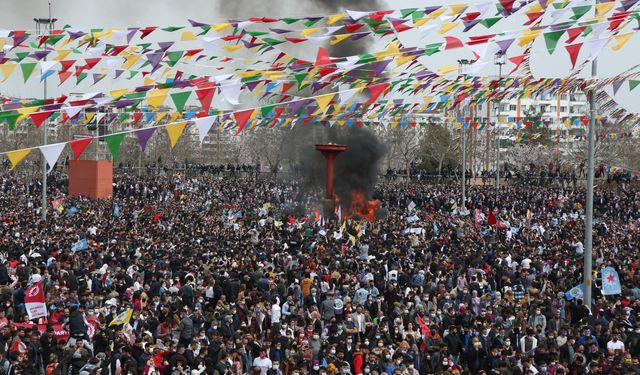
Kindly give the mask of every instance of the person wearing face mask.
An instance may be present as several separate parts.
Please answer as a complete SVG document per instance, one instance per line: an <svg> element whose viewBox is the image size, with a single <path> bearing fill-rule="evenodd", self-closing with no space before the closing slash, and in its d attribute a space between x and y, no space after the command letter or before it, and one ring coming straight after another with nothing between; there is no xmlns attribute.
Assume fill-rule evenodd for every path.
<svg viewBox="0 0 640 375"><path fill-rule="evenodd" d="M253 360L253 366L256 367L260 368L260 371L261 375L267 375L267 370L272 369L273 365L272 361L266 356L266 352L264 350L260 350L259 355L258 357Z"/></svg>
<svg viewBox="0 0 640 375"><path fill-rule="evenodd" d="M266 375L283 375L283 373L281 369L280 368L280 362L278 361L273 361L271 368L266 372Z"/></svg>
<svg viewBox="0 0 640 375"><path fill-rule="evenodd" d="M530 315L529 319L528 320L528 324L530 328L536 328L540 325L542 332L540 333L544 334L546 329L547 323L546 316L543 315L540 308L536 308L534 312L534 314Z"/></svg>

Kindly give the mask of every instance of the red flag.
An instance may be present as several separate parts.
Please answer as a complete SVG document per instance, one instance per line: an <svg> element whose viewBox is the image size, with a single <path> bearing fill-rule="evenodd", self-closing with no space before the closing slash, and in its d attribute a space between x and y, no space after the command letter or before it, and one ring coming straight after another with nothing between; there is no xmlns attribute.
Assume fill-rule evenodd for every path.
<svg viewBox="0 0 640 375"><path fill-rule="evenodd" d="M577 37L583 33L586 28L586 26L579 26L581 27L570 28L566 30L567 34L569 37L566 42L566 44L569 44L573 42Z"/></svg>
<svg viewBox="0 0 640 375"><path fill-rule="evenodd" d="M574 44L565 46L565 48L569 54L571 61L572 65L572 69L574 69L576 64L579 53L582 46L582 43L578 43Z"/></svg>
<svg viewBox="0 0 640 375"><path fill-rule="evenodd" d="M140 39L143 39L155 30L157 29L157 27L153 27L149 26L150 27L147 27L140 29L141 34Z"/></svg>
<svg viewBox="0 0 640 375"><path fill-rule="evenodd" d="M328 50L322 47L321 46L318 50L316 61L315 65L317 66L330 65L332 62Z"/></svg>
<svg viewBox="0 0 640 375"><path fill-rule="evenodd" d="M201 104L203 109L202 112L208 113L210 109L212 100L214 96L214 90L213 86L208 88L204 88L196 90L196 93L197 97Z"/></svg>
<svg viewBox="0 0 640 375"><path fill-rule="evenodd" d="M511 13L513 9L513 5L515 1L516 0L499 0L500 3L503 8L510 13Z"/></svg>
<svg viewBox="0 0 640 375"><path fill-rule="evenodd" d="M39 281L26 288L24 298L25 306L30 320L48 316L47 315L46 302L43 287L42 281Z"/></svg>
<svg viewBox="0 0 640 375"><path fill-rule="evenodd" d="M445 46L445 50L447 50L457 48L462 48L463 44L461 40L455 37L449 36L445 36L446 43Z"/></svg>
<svg viewBox="0 0 640 375"><path fill-rule="evenodd" d="M389 83L381 83L379 84L373 85L368 87L369 91L370 90L371 95L370 99L363 105L369 105L375 102L382 93L389 87Z"/></svg>
<svg viewBox="0 0 640 375"><path fill-rule="evenodd" d="M249 109L241 111L237 112L233 112L235 113L233 115L238 125L238 129L236 133L236 135L241 133L254 112L254 109Z"/></svg>
<svg viewBox="0 0 640 375"><path fill-rule="evenodd" d="M43 112L38 112L30 114L30 116L34 123L37 128L39 128L42 124L53 112L54 111L47 111Z"/></svg>
<svg viewBox="0 0 640 375"><path fill-rule="evenodd" d="M143 113L141 112L135 112L134 115L134 120L133 125L136 125L140 120L143 116Z"/></svg>
<svg viewBox="0 0 640 375"><path fill-rule="evenodd" d="M87 138L78 139L70 141L69 143L72 149L75 159L77 161L88 146L92 141L94 137L85 137Z"/></svg>
<svg viewBox="0 0 640 375"><path fill-rule="evenodd" d="M63 84L73 73L70 71L61 71L58 73L60 82L59 85Z"/></svg>

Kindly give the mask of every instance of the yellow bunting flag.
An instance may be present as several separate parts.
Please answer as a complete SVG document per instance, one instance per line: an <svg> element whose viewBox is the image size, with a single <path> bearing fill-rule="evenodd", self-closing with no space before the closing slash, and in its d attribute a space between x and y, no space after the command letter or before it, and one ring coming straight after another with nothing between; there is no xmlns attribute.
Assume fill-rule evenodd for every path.
<svg viewBox="0 0 640 375"><path fill-rule="evenodd" d="M70 49L56 49L57 56L54 57L54 60L58 60L59 61L64 59L73 51Z"/></svg>
<svg viewBox="0 0 640 375"><path fill-rule="evenodd" d="M93 120L96 114L95 112L88 112L90 113L86 113L85 116L84 124L87 124Z"/></svg>
<svg viewBox="0 0 640 375"><path fill-rule="evenodd" d="M599 16L603 16L610 12L616 4L616 3L617 2L614 1L610 2L600 3L595 5L596 13Z"/></svg>
<svg viewBox="0 0 640 375"><path fill-rule="evenodd" d="M341 35L336 35L330 42L331 45L335 45L343 41L351 36L353 34L339 34Z"/></svg>
<svg viewBox="0 0 640 375"><path fill-rule="evenodd" d="M169 90L167 89L158 89L154 90L150 90L148 94L146 99L149 106L156 108L164 104L165 101Z"/></svg>
<svg viewBox="0 0 640 375"><path fill-rule="evenodd" d="M6 153L7 157L11 163L12 167L10 168L13 170L31 151L31 149L22 149L20 150L13 151Z"/></svg>
<svg viewBox="0 0 640 375"><path fill-rule="evenodd" d="M7 63L3 64L0 64L0 70L2 70L4 77L3 82L6 81L16 68L19 65L15 63Z"/></svg>
<svg viewBox="0 0 640 375"><path fill-rule="evenodd" d="M440 34L445 34L451 30L456 27L461 23L459 22L446 22L448 23L443 23L440 30L439 31Z"/></svg>
<svg viewBox="0 0 640 375"><path fill-rule="evenodd" d="M417 27L423 26L426 23L431 19L427 18L421 18L414 21L414 26Z"/></svg>
<svg viewBox="0 0 640 375"><path fill-rule="evenodd" d="M130 55L125 57L126 61L122 66L123 69L131 69L140 59L142 55L136 54L138 55Z"/></svg>
<svg viewBox="0 0 640 375"><path fill-rule="evenodd" d="M302 37L306 37L314 33L319 30L321 29L319 28L309 28L301 31L300 34Z"/></svg>
<svg viewBox="0 0 640 375"><path fill-rule="evenodd" d="M524 32L523 30L523 34L519 39L519 43L517 44L521 47L523 47L533 42L540 34L542 30L525 30Z"/></svg>
<svg viewBox="0 0 640 375"><path fill-rule="evenodd" d="M326 25L330 26L343 19L347 15L341 14L337 15L328 16L326 23Z"/></svg>
<svg viewBox="0 0 640 375"><path fill-rule="evenodd" d="M455 71L459 68L458 67L453 65L449 65L451 66L445 66L439 69L438 71L440 74L441 75L445 75Z"/></svg>
<svg viewBox="0 0 640 375"><path fill-rule="evenodd" d="M181 35L181 41L193 41L197 40L197 39L193 32L189 31L183 31Z"/></svg>
<svg viewBox="0 0 640 375"><path fill-rule="evenodd" d="M156 116L156 123L160 123L161 120L168 115L168 112L158 112Z"/></svg>
<svg viewBox="0 0 640 375"><path fill-rule="evenodd" d="M171 148L174 148L183 132L187 124L187 121L182 121L184 122L180 122L166 126L166 130L170 140Z"/></svg>
<svg viewBox="0 0 640 375"><path fill-rule="evenodd" d="M327 95L323 95L315 98L316 101L319 107L317 111L313 114L316 115L323 113L332 100L334 98L335 94L329 94Z"/></svg>
<svg viewBox="0 0 640 375"><path fill-rule="evenodd" d="M232 24L230 23L220 23L222 24L218 24L212 25L213 29L217 32L219 32L232 27Z"/></svg>
<svg viewBox="0 0 640 375"><path fill-rule="evenodd" d="M229 45L222 47L226 50L230 52L234 52L238 50L243 48L245 46L243 45Z"/></svg>
<svg viewBox="0 0 640 375"><path fill-rule="evenodd" d="M633 32L629 32L622 34L614 36L616 43L617 44L612 47L612 50L617 51L621 49L629 40L633 34L635 32L631 31Z"/></svg>
<svg viewBox="0 0 640 375"><path fill-rule="evenodd" d="M31 106L33 107L28 107L18 108L17 111L20 115L17 120L17 122L19 122L26 118L31 114L37 111L39 107L35 106Z"/></svg>
<svg viewBox="0 0 640 375"><path fill-rule="evenodd" d="M451 13L448 15L453 16L458 15L468 8L468 4L464 3L460 4L453 4L450 6L451 10Z"/></svg>
<svg viewBox="0 0 640 375"><path fill-rule="evenodd" d="M113 90L109 92L109 96L110 96L114 98L119 98L128 93L130 91L127 89L121 89L117 90Z"/></svg>

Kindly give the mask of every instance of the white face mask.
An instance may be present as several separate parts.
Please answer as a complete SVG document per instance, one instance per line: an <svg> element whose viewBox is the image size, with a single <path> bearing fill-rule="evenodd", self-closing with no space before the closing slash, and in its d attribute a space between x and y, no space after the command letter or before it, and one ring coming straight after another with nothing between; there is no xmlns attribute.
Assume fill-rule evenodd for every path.
<svg viewBox="0 0 640 375"><path fill-rule="evenodd" d="M314 365L313 368L315 371L318 371L320 367L318 366L320 365Z"/></svg>
<svg viewBox="0 0 640 375"><path fill-rule="evenodd" d="M336 350L335 349L331 349L330 352L330 354L336 354Z"/></svg>

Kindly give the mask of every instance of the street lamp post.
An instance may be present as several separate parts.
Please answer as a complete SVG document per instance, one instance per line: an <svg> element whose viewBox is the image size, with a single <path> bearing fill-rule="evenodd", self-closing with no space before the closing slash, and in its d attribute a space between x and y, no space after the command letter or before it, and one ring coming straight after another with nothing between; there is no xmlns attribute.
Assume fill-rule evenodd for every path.
<svg viewBox="0 0 640 375"><path fill-rule="evenodd" d="M497 119L496 124L497 128L496 145L496 177L495 181L496 195L496 199L498 199L497 195L498 195L500 183L500 151L501 131L500 126L501 104L500 99L497 102ZM506 53L502 51L498 51L494 57L494 64L499 67L499 83L502 78L502 66L506 64Z"/></svg>
<svg viewBox="0 0 640 375"><path fill-rule="evenodd" d="M464 120L463 118L461 129L462 156L461 185L462 183L461 192L461 210L466 212L466 130L464 124ZM471 65L472 61L466 59L457 60L459 65L458 70L458 74L462 75L464 68ZM462 105L460 101L458 104L458 113L462 115L457 117L464 117L464 113L461 107Z"/></svg>
<svg viewBox="0 0 640 375"><path fill-rule="evenodd" d="M51 11L51 3L48 3L48 8L49 14L48 18L34 18L36 25L36 34L40 36L51 33L57 20L58 19L52 18ZM42 191L41 214L41 218L44 223L47 219L47 176L48 168L46 159L42 156ZM48 139L48 127L49 121L45 120L42 127L43 131L43 145L47 145ZM47 76L44 77L43 92L43 99L47 100ZM47 61L47 56L45 55L43 60ZM47 48L45 43L44 48Z"/></svg>

